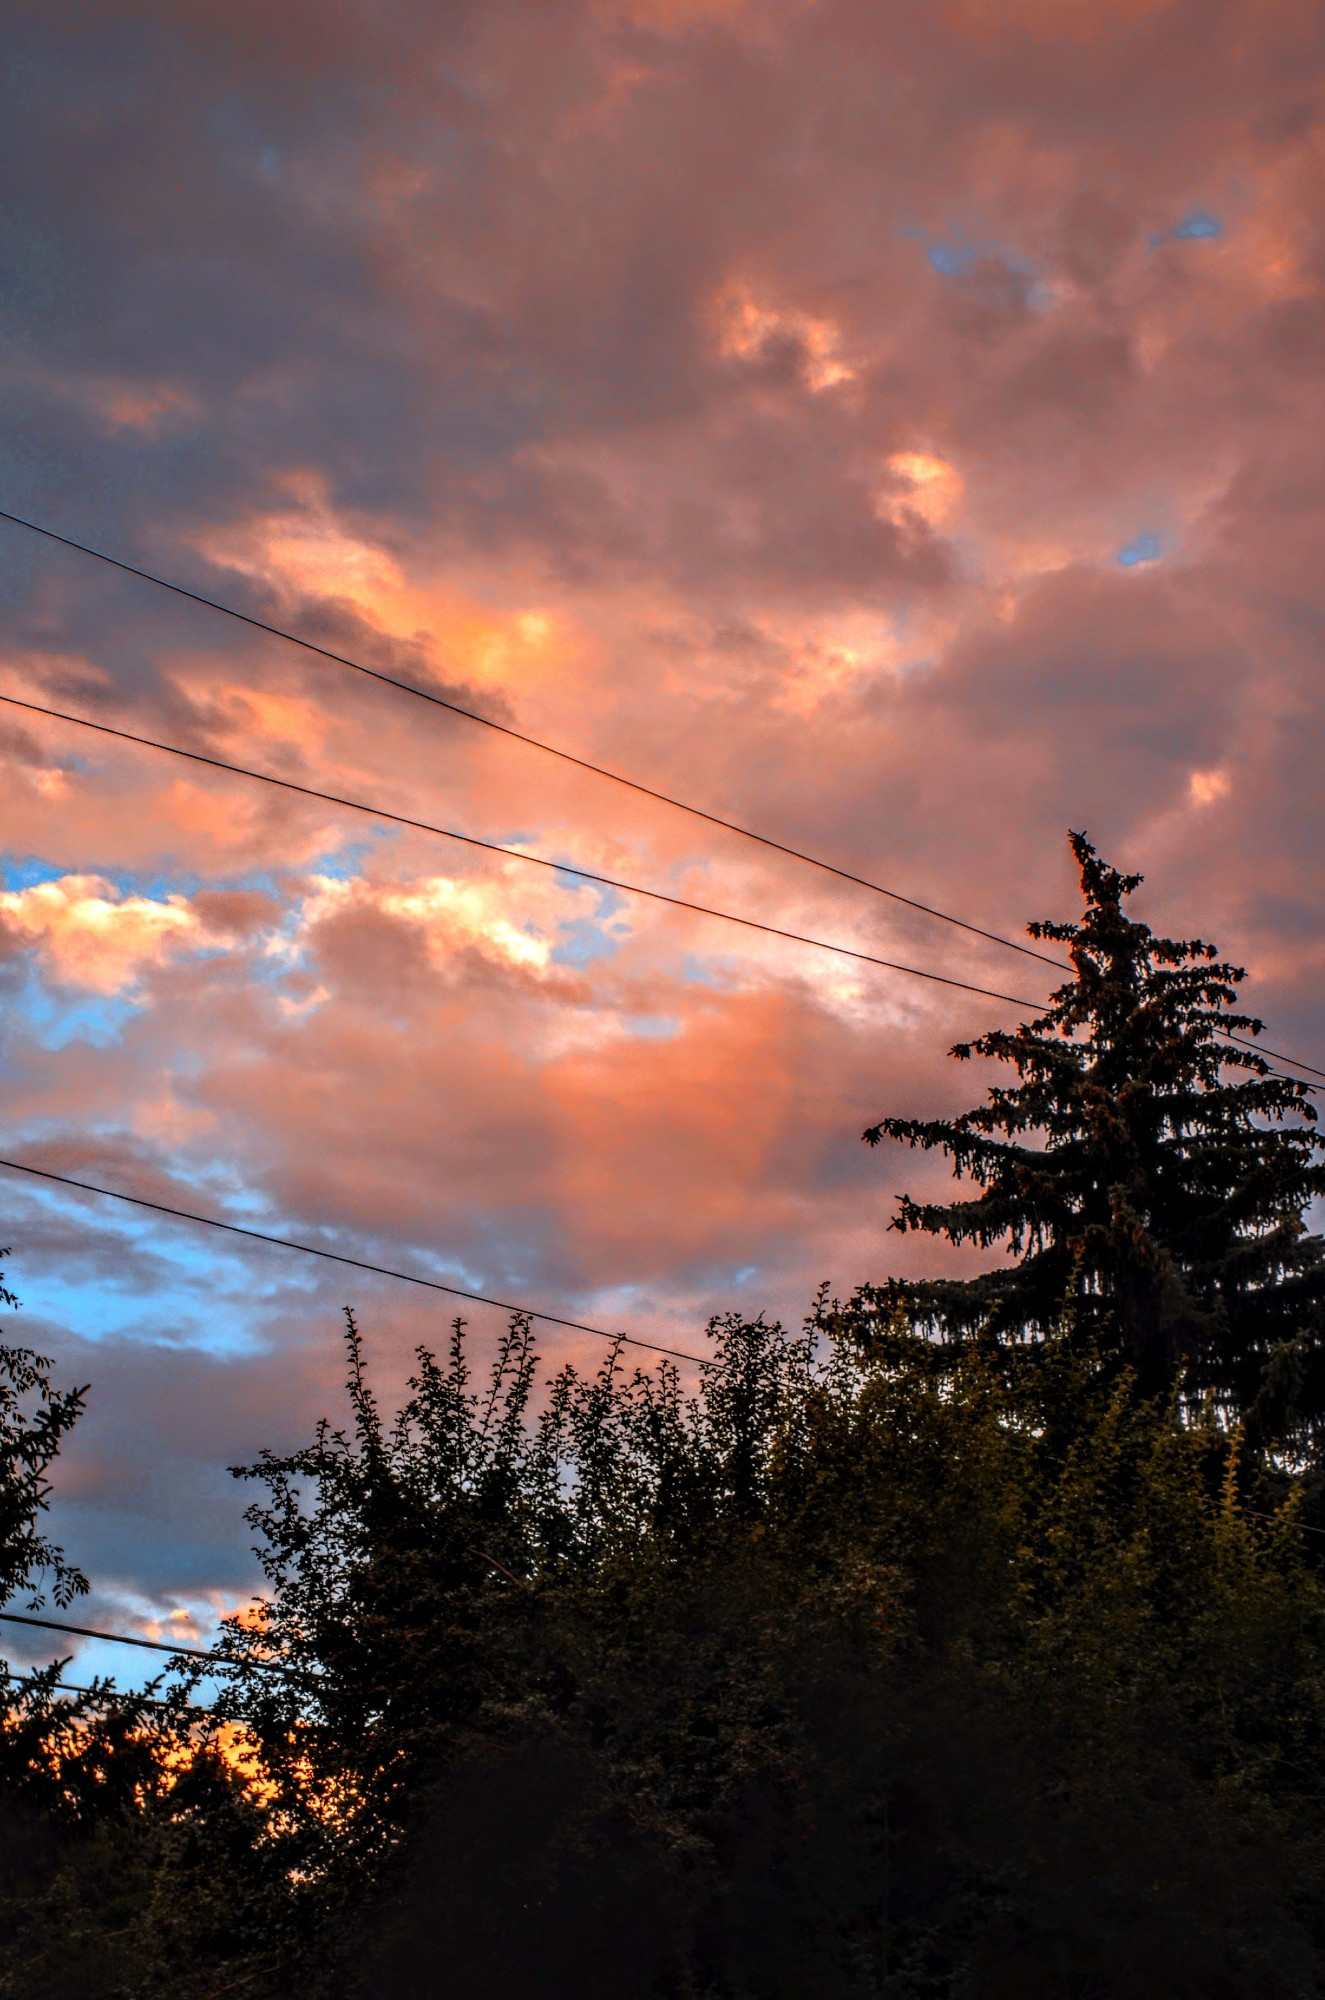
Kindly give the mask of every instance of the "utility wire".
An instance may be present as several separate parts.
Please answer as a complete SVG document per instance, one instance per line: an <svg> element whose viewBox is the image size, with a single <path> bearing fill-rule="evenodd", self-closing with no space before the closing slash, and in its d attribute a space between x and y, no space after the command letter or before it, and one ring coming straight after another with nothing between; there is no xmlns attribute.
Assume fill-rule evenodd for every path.
<svg viewBox="0 0 1325 2000"><path fill-rule="evenodd" d="M1244 1508L1240 1511L1252 1518L1278 1525L1280 1524L1277 1516ZM1316 1535L1325 1534L1325 1529L1305 1523L1294 1521L1287 1524L1296 1528L1299 1532Z"/></svg>
<svg viewBox="0 0 1325 2000"><path fill-rule="evenodd" d="M337 795L290 780L0 692L1 703L210 768L259 782L305 797L531 865L836 955L932 983L1038 1012L1048 1005L1047 1001L1018 996L796 932L559 861L398 814L383 807ZM1263 1056L1272 1056L1325 1079L1325 1070L1217 1028L1229 1041ZM1072 970L1060 961L1044 960L1062 970ZM1000 943L993 933L981 933Z"/></svg>
<svg viewBox="0 0 1325 2000"><path fill-rule="evenodd" d="M1048 1002L1013 995L773 925L579 867L402 815L376 805L359 801L78 716L0 692L1 703L210 768L259 782L318 801L578 879L869 965L1019 1007L1040 1011ZM1325 1070L1215 1026L1230 1042L1263 1056L1272 1056L1325 1079ZM1061 961L1045 960L1066 970Z"/></svg>
<svg viewBox="0 0 1325 2000"><path fill-rule="evenodd" d="M115 1633L33 1615L0 1610L0 1619L8 1622L131 1646L166 1654L172 1657L183 1656L205 1661L214 1665L239 1665L212 1651L185 1645L154 1641L138 1636ZM268 1671L283 1672L288 1670L283 1663L261 1660L244 1661Z"/></svg>
<svg viewBox="0 0 1325 2000"><path fill-rule="evenodd" d="M1 703L129 743L371 817L625 893L932 983L1039 1012L1048 1002L1010 994L776 926L562 862L395 813L383 807L359 801L78 716L0 692ZM1262 1056L1272 1056L1325 1079L1325 1070L1216 1027L1231 1042ZM1046 960L1066 970L1060 961Z"/></svg>
<svg viewBox="0 0 1325 2000"><path fill-rule="evenodd" d="M330 793L286 779L7 694L0 694L1 703L203 766L256 781L308 798L601 886L860 962L1016 1006L1038 1009L1042 1003L805 935L572 865L399 814L382 807Z"/></svg>
<svg viewBox="0 0 1325 2000"><path fill-rule="evenodd" d="M428 690L340 654L296 634L136 566L30 520L0 509L0 519L293 645L329 661L496 732L533 749L780 854L792 858L942 922L1052 966L1061 963L1039 951L897 892L827 861L543 741Z"/></svg>
<svg viewBox="0 0 1325 2000"><path fill-rule="evenodd" d="M1325 1079L1325 1070L1317 1067L1300 1059L1271 1048L1252 1039L1239 1036L1217 1027L1217 1032L1223 1034L1227 1040L1243 1048L1278 1061L1286 1062L1319 1078Z"/></svg>
<svg viewBox="0 0 1325 2000"><path fill-rule="evenodd" d="M307 639L23 517L0 508L0 519L318 656L641 795L940 921L1061 971L1073 970L1065 961L891 889L830 862L536 738L421 687L368 666ZM1231 1041L1325 1079L1325 1069L1220 1030Z"/></svg>
<svg viewBox="0 0 1325 2000"><path fill-rule="evenodd" d="M704 1365L705 1357L628 1335L613 1332L568 1318L504 1301L376 1263L104 1187L7 1158L0 1158L0 1167L161 1214L435 1291L458 1299L489 1306L625 1345L643 1348L673 1358Z"/></svg>
<svg viewBox="0 0 1325 2000"><path fill-rule="evenodd" d="M172 1705L167 1699L133 1691L105 1690L59 1681L52 1684L52 1691L80 1696L87 1696L103 1702L122 1701L127 1704L158 1707L168 1707ZM188 1702L183 1705L187 1711L203 1715L211 1715L213 1711L199 1704Z"/></svg>

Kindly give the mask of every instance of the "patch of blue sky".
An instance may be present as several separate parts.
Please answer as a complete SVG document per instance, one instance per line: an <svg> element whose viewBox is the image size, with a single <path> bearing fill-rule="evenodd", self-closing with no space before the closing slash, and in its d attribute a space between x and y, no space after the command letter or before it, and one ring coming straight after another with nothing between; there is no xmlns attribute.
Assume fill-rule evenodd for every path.
<svg viewBox="0 0 1325 2000"><path fill-rule="evenodd" d="M193 872L179 873L156 870L149 873L111 867L102 867L94 871L123 897L140 897L163 902L173 895L191 897L203 888L216 886L214 882L204 879Z"/></svg>
<svg viewBox="0 0 1325 2000"><path fill-rule="evenodd" d="M213 1166L197 1169L197 1177L201 1184L199 1191L199 1205L205 1205L223 1219L279 1233L279 1218L273 1218L267 1196L258 1189L247 1187L239 1178L232 1164L228 1162L216 1162Z"/></svg>
<svg viewBox="0 0 1325 2000"><path fill-rule="evenodd" d="M255 1302L313 1291L321 1275L316 1265L273 1248L240 1246L188 1222L152 1218L108 1202L74 1201L53 1190L41 1189L36 1198L64 1224L89 1231L87 1257L70 1252L61 1263L45 1253L25 1259L22 1278L24 1309L36 1318L64 1325L88 1340L130 1340L185 1346L217 1355L249 1354L259 1346L252 1323ZM201 1213L212 1205L202 1198L195 1204ZM186 1195L179 1205L193 1206Z"/></svg>
<svg viewBox="0 0 1325 2000"><path fill-rule="evenodd" d="M165 1695L174 1680L167 1672L169 1662L167 1654L154 1654L103 1640L81 1640L52 1633L47 1635L51 1650L40 1661L41 1665L74 1654L61 1677L72 1687L86 1687L95 1679L114 1679L117 1693ZM201 1709L216 1699L222 1689L220 1679L204 1679L190 1698ZM86 1614L77 1604L70 1613L70 1622L80 1622Z"/></svg>
<svg viewBox="0 0 1325 2000"><path fill-rule="evenodd" d="M551 963L583 969L598 961L612 958L620 948L620 939L603 929L595 919L581 917L562 927L559 941L550 953Z"/></svg>
<svg viewBox="0 0 1325 2000"><path fill-rule="evenodd" d="M1041 280L1032 264L1018 253L998 244L973 239L958 227L941 236L913 227L904 227L902 234L921 243L931 269L945 278L961 278L977 263L986 259L995 261L1029 281L1027 300L1034 307L1041 308L1053 303L1052 287Z"/></svg>
<svg viewBox="0 0 1325 2000"><path fill-rule="evenodd" d="M1120 566L1130 568L1153 563L1162 556L1162 545L1158 536L1149 530L1142 530L1127 544L1118 550L1116 560Z"/></svg>
<svg viewBox="0 0 1325 2000"><path fill-rule="evenodd" d="M102 1049L121 1041L126 1024L141 1010L138 1002L128 995L89 995L58 997L41 983L34 966L28 965L23 982L9 1000L12 1016L38 1045L54 1052L79 1042Z"/></svg>
<svg viewBox="0 0 1325 2000"><path fill-rule="evenodd" d="M626 1018L627 1033L635 1037L657 1040L668 1040L677 1038L681 1032L681 1023L678 1017L662 1015L633 1015Z"/></svg>
<svg viewBox="0 0 1325 2000"><path fill-rule="evenodd" d="M139 1343L143 1345L181 1347L218 1356L246 1355L257 1351L250 1301L235 1279L238 1296L228 1297L213 1289L202 1293L198 1280L185 1268L190 1260L184 1254L173 1272L159 1263L151 1279L127 1277L116 1287L102 1274L82 1280L26 1265L22 1277L24 1310L34 1320L65 1327L87 1342Z"/></svg>
<svg viewBox="0 0 1325 2000"><path fill-rule="evenodd" d="M122 896L139 896L163 901L173 894L191 897L203 890L218 888L260 892L279 900L288 892L269 869L254 869L231 875L203 876L194 871L146 871L103 866L90 869ZM21 856L9 855L0 857L0 876L7 891L16 892L62 878L78 871L34 855ZM330 865L315 864L319 872L332 872Z"/></svg>
<svg viewBox="0 0 1325 2000"><path fill-rule="evenodd" d="M979 252L968 243L931 239L926 246L926 255L931 268L943 276L957 276L963 273L975 260Z"/></svg>
<svg viewBox="0 0 1325 2000"><path fill-rule="evenodd" d="M604 919L621 914L629 909L629 898L622 892L607 886L596 886L596 892L599 918Z"/></svg>
<svg viewBox="0 0 1325 2000"><path fill-rule="evenodd" d="M555 856L547 856L556 871L556 884L567 892L576 893L586 887L595 888L595 884L585 882L581 864L568 857L563 860Z"/></svg>
<svg viewBox="0 0 1325 2000"><path fill-rule="evenodd" d="M1197 208L1190 211L1169 228L1152 236L1148 248L1153 251L1167 241L1215 241L1223 237L1224 229L1221 219L1209 211Z"/></svg>
<svg viewBox="0 0 1325 2000"><path fill-rule="evenodd" d="M612 958L628 935L628 899L623 893L605 885L587 885L577 878L558 874L557 883L565 894L581 896L586 886L594 891L596 908L593 916L578 915L559 926L559 941L550 954L552 962L582 969L595 961Z"/></svg>
<svg viewBox="0 0 1325 2000"><path fill-rule="evenodd" d="M278 927L271 942L272 948L254 955L246 965L245 976L250 984L257 987L272 988L280 987L290 975L300 969L304 954L295 942L296 916L291 916Z"/></svg>
<svg viewBox="0 0 1325 2000"><path fill-rule="evenodd" d="M304 919L304 907L301 899L286 898L278 920L270 928L268 935L268 950L255 955L250 963L248 975L254 983L266 986L278 986L290 973L299 969L306 957L299 936ZM355 873L351 871L347 876L334 879L356 879ZM317 872L325 874L326 870L319 868Z"/></svg>
<svg viewBox="0 0 1325 2000"><path fill-rule="evenodd" d="M687 953L681 960L679 976L684 983L717 989L726 986L735 963L727 953L720 958L704 958L695 953Z"/></svg>
<svg viewBox="0 0 1325 2000"><path fill-rule="evenodd" d="M70 871L65 867L47 862L37 857L16 857L6 856L0 863L0 872L3 876L5 888L11 892L18 892L60 878Z"/></svg>
<svg viewBox="0 0 1325 2000"><path fill-rule="evenodd" d="M759 1267L753 1264L747 1264L734 1269L731 1274L731 1281L737 1284L745 1284L757 1276Z"/></svg>
<svg viewBox="0 0 1325 2000"><path fill-rule="evenodd" d="M261 893L280 901L289 894L288 887L281 882L273 872L267 869L254 869L234 875L210 879L205 886Z"/></svg>
<svg viewBox="0 0 1325 2000"><path fill-rule="evenodd" d="M368 860L376 848L398 837L396 829L384 827L358 838L350 839L317 856L309 865L308 873L340 880L352 880L363 874Z"/></svg>
<svg viewBox="0 0 1325 2000"><path fill-rule="evenodd" d="M169 1654L118 1643L109 1638L94 1638L18 1626L1 1629L0 1652L18 1672L66 1661L62 1677L75 1686L86 1686L94 1679L112 1679L120 1692L147 1692L155 1685L161 1693L172 1681ZM187 1637L180 1633L180 1645L204 1650L215 1641L218 1620L213 1605L205 1599L173 1599L167 1607L139 1595L134 1604L102 1603L91 1609L83 1599L62 1612L49 1601L42 1615L108 1632L121 1631L131 1636L148 1636L135 1630L138 1620L157 1622L161 1638L169 1631L168 1612L176 1608L189 1611L193 1629ZM220 1676L207 1676L191 1699L203 1705L221 1692Z"/></svg>

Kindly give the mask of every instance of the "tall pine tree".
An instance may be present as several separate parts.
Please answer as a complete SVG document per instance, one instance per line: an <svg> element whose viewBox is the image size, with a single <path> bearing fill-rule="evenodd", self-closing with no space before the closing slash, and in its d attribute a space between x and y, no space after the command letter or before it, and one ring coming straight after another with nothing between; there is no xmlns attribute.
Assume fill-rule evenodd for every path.
<svg viewBox="0 0 1325 2000"><path fill-rule="evenodd" d="M1259 1035L1263 1023L1235 1009L1243 970L1221 961L1208 943L1160 938L1123 908L1142 878L1107 866L1083 834L1071 835L1085 906L1078 922L1031 924L1029 934L1065 946L1074 971L1039 1019L953 1049L960 1060L976 1055L1009 1065L1017 1082L990 1089L983 1103L954 1119L885 1118L863 1135L872 1146L885 1137L945 1154L974 1191L943 1204L902 1197L892 1226L990 1250L1004 1245L1013 1262L971 1277L905 1285L907 1305L929 1332L950 1340L1033 1341L1068 1323L1104 1355L1127 1362L1150 1391L1182 1378L1189 1394L1213 1393L1226 1410L1264 1430L1325 1428L1325 1242L1306 1228L1305 1210L1325 1189L1322 1141L1306 1085L1274 1074L1262 1056L1229 1040Z"/></svg>

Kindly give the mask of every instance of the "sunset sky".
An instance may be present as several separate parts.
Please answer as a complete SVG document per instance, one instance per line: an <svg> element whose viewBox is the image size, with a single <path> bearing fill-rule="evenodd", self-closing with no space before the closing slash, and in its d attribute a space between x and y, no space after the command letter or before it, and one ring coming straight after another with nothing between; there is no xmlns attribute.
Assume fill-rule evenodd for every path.
<svg viewBox="0 0 1325 2000"><path fill-rule="evenodd" d="M241 0L10 0L0 38L0 506L993 931L1073 911L1068 826L1147 878L1141 913L1244 962L1272 1043L1324 1066L1325 632L1325 14L1315 0ZM866 1122L960 1107L983 1082L945 1051L1017 1010L739 930L0 708L5 1155L685 1348L726 1307L799 1318L815 1289L936 1267L935 1247L886 1233L896 1193L936 1185L943 1168L859 1143ZM1050 972L0 523L0 690L512 846L1039 1001ZM417 1342L446 1339L446 1300L0 1176L18 1317L3 1325L93 1389L58 1473L55 1529L94 1581L90 1622L204 1634L256 1584L232 1461L300 1441L338 1397L341 1304L356 1305L388 1397ZM542 1328L545 1355L597 1362L600 1343ZM87 1647L76 1664L139 1678L131 1655ZM470 1314L479 1354L501 1321Z"/></svg>

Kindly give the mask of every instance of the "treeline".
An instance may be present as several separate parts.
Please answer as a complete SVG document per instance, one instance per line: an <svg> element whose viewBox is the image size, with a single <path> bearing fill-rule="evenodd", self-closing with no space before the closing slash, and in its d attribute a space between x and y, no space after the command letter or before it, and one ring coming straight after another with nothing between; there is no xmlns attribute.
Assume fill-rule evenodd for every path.
<svg viewBox="0 0 1325 2000"><path fill-rule="evenodd" d="M541 1377L528 1322L514 1321L489 1372L473 1379L460 1326L446 1355L421 1353L403 1410L383 1416L350 1318L347 1419L297 1453L243 1467L268 1580L259 1618L227 1626L217 1714L186 1715L187 1675L164 1708L58 1696L47 1679L11 1685L0 1749L0 1993L18 1996L651 1995L720 2000L1306 1996L1325 1992L1325 1618L1318 1449L1325 1258L1302 1218L1323 1183L1309 1102L1225 1032L1254 1038L1258 1024L1233 1011L1239 974L1200 944L1156 939L1122 909L1134 885L1080 843L1085 915L1054 930L1074 969L1045 1017L972 1049L1014 1069L966 1119L876 1129L951 1154L967 1181L952 1205L902 1204L900 1225L1014 1250L992 1275L818 1300L802 1331L720 1317L697 1392L684 1392L673 1365ZM76 1409L30 1356L4 1351L0 1418L15 1489L0 1570L8 1591L81 1582L38 1532L47 1466Z"/></svg>

